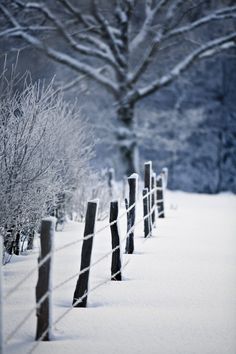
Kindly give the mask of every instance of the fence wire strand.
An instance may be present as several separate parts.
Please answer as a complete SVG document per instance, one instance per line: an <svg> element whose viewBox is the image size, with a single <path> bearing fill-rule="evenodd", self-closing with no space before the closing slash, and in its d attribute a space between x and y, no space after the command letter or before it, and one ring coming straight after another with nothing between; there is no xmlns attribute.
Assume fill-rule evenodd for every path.
<svg viewBox="0 0 236 354"><path fill-rule="evenodd" d="M75 245L91 238L95 235L93 234L89 234L79 239L68 243L62 246L55 249L46 256L31 270L19 281L18 280L17 284L10 289L5 296L5 300L6 300L30 277L41 267L43 266L52 255L65 249ZM136 201L131 205L122 213L117 217L117 219L105 225L96 231L96 235L102 232L108 228L116 223L125 216L137 205L137 201ZM160 187L155 187L153 188L140 199L142 200L153 194ZM162 200L158 200L157 203L164 201Z"/></svg>
<svg viewBox="0 0 236 354"><path fill-rule="evenodd" d="M76 299L76 301L73 306L70 307L65 311L53 322L52 327L55 327L56 323L57 324L73 310L75 306L79 304L82 300L97 289L109 282L111 281L111 277L109 277L104 280L96 285L87 292L83 294L80 298ZM33 346L27 353L28 354L32 354L37 348L40 344L45 335L48 333L48 327L43 333L41 336ZM111 275L114 277L118 274L120 273L120 271L124 270L129 263L130 262L130 258L129 260L125 262L125 263L119 271Z"/></svg>
<svg viewBox="0 0 236 354"><path fill-rule="evenodd" d="M7 337L6 339L6 343L10 341L10 340L19 330L31 316L35 311L43 302L49 295L51 291L49 291L45 293L41 298L35 305L34 307L30 309L26 315L24 317L10 333Z"/></svg>
<svg viewBox="0 0 236 354"><path fill-rule="evenodd" d="M9 334L6 339L6 343L10 341L12 338L32 315L34 312L47 297L51 291L54 291L60 288L67 283L72 280L84 273L88 271L109 256L119 249L130 234L134 231L135 227L148 218L150 218L153 212L157 210L156 215L158 217L164 213L164 211L158 213L157 204L163 202L163 198L162 200L156 200L156 202L148 213L135 222L133 226L129 228L124 237L120 240L120 244L99 258L87 267L83 269L54 286L53 289L43 295L33 308L31 308L21 321L17 325ZM52 255L65 249L87 240L104 231L119 222L124 216L128 216L129 212L136 206L138 202L136 201L131 205L122 213L114 220L103 226L92 234L87 235L77 240L68 243L64 245L53 250L49 253L38 263L36 267L31 270L14 286L7 292L5 299L7 299L30 277L41 267L49 260ZM108 278L104 281L98 284L92 288L75 302L74 306L73 306L68 309L61 315L57 319L53 324L54 327L57 323L61 320L80 302L87 296L101 286L105 284L124 269L128 264L130 260L128 260L121 268L117 273L113 274ZM157 190L162 190L163 188L159 187L155 187L142 196L141 201L153 195ZM31 354L37 347L48 331L48 328L41 336L30 351L27 354ZM151 236L151 229L148 235L145 240Z"/></svg>

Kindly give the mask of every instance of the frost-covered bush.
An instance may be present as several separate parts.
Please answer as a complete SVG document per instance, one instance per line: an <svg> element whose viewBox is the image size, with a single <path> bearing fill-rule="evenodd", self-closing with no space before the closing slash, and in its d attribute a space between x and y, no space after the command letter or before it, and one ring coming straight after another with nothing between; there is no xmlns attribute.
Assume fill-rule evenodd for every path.
<svg viewBox="0 0 236 354"><path fill-rule="evenodd" d="M52 211L57 203L58 195L65 195L70 194L77 189L78 182L83 176L87 168L88 161L91 156L91 145L89 141L91 128L88 133L87 125L82 120L79 110L76 105L72 105L64 102L62 94L53 88L53 82L47 86L40 82L32 83L29 74L19 78L13 70L10 79L6 78L5 69L0 77L0 230L4 237L5 246L9 253L15 252L19 245L18 236L22 229L37 229L39 223L42 216ZM17 90L16 85L22 88Z"/></svg>
<svg viewBox="0 0 236 354"><path fill-rule="evenodd" d="M81 182L78 189L74 193L72 201L74 214L78 221L83 221L85 218L87 206L87 202L95 199L99 199L98 220L102 220L108 216L109 210L109 204L112 198L111 191L110 187L109 187L106 173L100 172L91 171L88 175L81 179Z"/></svg>

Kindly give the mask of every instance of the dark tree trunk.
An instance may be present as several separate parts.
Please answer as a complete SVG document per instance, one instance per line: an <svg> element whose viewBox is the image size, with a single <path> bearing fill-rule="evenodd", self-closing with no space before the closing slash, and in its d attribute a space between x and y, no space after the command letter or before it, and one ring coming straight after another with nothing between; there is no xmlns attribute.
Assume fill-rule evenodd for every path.
<svg viewBox="0 0 236 354"><path fill-rule="evenodd" d="M128 105L126 106L121 104L118 109L117 112L118 119L120 123L120 126L117 132L117 138L119 150L119 157L122 164L125 175L128 176L136 172L138 173L139 158L138 145L137 137L135 129L134 116L134 110L132 106Z"/></svg>
<svg viewBox="0 0 236 354"><path fill-rule="evenodd" d="M134 104L129 102L128 99L129 94L132 89L132 84L128 82L129 66L129 29L130 19L132 15L132 6L130 1L124 1L120 2L117 2L119 10L116 13L117 20L119 24L120 34L120 42L119 47L122 58L118 58L121 71L116 73L117 78L117 82L119 86L119 92L117 95L117 117L120 124L117 133L117 139L121 164L123 167L123 172L128 176L136 172L138 173L138 149L137 138L135 129L134 114Z"/></svg>

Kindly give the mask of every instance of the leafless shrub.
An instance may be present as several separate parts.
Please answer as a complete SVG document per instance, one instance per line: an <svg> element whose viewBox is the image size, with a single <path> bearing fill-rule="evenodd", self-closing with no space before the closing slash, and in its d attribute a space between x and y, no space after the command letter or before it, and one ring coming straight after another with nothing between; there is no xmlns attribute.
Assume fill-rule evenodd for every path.
<svg viewBox="0 0 236 354"><path fill-rule="evenodd" d="M58 195L63 194L71 194L78 186L78 182L83 177L87 167L88 161L91 157L92 147L90 142L91 128L88 133L87 123L82 121L80 112L76 104L72 105L64 102L62 94L53 88L53 81L48 85L39 82L33 83L28 73L20 77L16 74L16 70L14 66L9 77L4 66L0 79L0 230L4 235L5 246L9 253L17 253L19 249L19 234L22 227L37 229L40 218L55 207ZM17 86L22 88L17 91Z"/></svg>
<svg viewBox="0 0 236 354"><path fill-rule="evenodd" d="M102 172L98 173L99 172L90 171L89 175L81 181L80 189L79 187L74 194L73 205L73 209L76 216L76 220L81 221L85 220L85 216L87 205L87 201L95 199L99 199L98 220L102 220L108 216L109 208L109 204L111 199L110 190L107 180L107 176Z"/></svg>

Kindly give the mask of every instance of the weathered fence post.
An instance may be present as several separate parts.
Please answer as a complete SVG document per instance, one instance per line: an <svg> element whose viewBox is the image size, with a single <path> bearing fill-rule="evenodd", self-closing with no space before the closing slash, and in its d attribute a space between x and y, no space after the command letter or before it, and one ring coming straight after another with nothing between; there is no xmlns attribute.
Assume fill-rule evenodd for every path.
<svg viewBox="0 0 236 354"><path fill-rule="evenodd" d="M51 267L53 248L54 235L55 225L55 220L53 217L49 217L42 220L41 225L41 232L40 237L41 251L40 255L38 259L39 266L38 273L38 281L36 287L36 293L37 315L37 321L36 340L47 341L51 340L52 332L52 300L51 295L52 288L51 271ZM47 257L46 261L42 264L40 264L45 258Z"/></svg>
<svg viewBox="0 0 236 354"><path fill-rule="evenodd" d="M134 250L134 232L133 228L135 223L136 205L135 206L136 201L138 186L138 175L134 173L129 178L128 176L129 194L129 209L132 205L132 207L127 214L127 218L128 218L127 224L129 228L127 231L126 247L125 251L129 254L132 254Z"/></svg>
<svg viewBox="0 0 236 354"><path fill-rule="evenodd" d="M125 175L122 180L122 196L124 200L126 196L126 191L127 179Z"/></svg>
<svg viewBox="0 0 236 354"><path fill-rule="evenodd" d="M108 173L108 184L110 197L112 198L114 193L114 186L115 176L115 172L113 168L109 168Z"/></svg>
<svg viewBox="0 0 236 354"><path fill-rule="evenodd" d="M109 222L113 224L110 225L111 232L112 246L113 253L112 253L111 274L111 280L121 281L122 280L121 267L121 254L120 243L120 239L117 220L119 211L119 205L118 201L114 201L110 203L110 218Z"/></svg>
<svg viewBox="0 0 236 354"><path fill-rule="evenodd" d="M15 235L14 250L14 254L16 255L20 255L20 235L21 237L20 232L21 231L17 230Z"/></svg>
<svg viewBox="0 0 236 354"><path fill-rule="evenodd" d="M168 184L168 169L169 168L166 167L162 168L162 173L164 181L163 182L163 188L166 189Z"/></svg>
<svg viewBox="0 0 236 354"><path fill-rule="evenodd" d="M145 162L144 167L144 188L148 188L149 192L151 188L151 183L152 167L152 161L147 161L149 162Z"/></svg>
<svg viewBox="0 0 236 354"><path fill-rule="evenodd" d="M145 162L144 167L144 188L147 188L148 190L148 203L149 217L148 217L150 235L151 237L152 231L152 226L151 209L151 194L150 196L151 189L151 185L152 167L152 161L147 161L149 162Z"/></svg>
<svg viewBox="0 0 236 354"><path fill-rule="evenodd" d="M90 268L92 250L94 234L95 230L95 224L97 216L98 200L88 202L87 207L85 222L84 239L82 247L81 261L80 272L84 272L79 275L73 297L73 307L87 307L87 299L88 287ZM80 299L81 297L84 297L80 300Z"/></svg>
<svg viewBox="0 0 236 354"><path fill-rule="evenodd" d="M4 333L3 324L3 275L2 271L3 273L2 267L3 269L3 238L4 237L0 236L0 353L3 354L4 354L4 338L3 331Z"/></svg>
<svg viewBox="0 0 236 354"><path fill-rule="evenodd" d="M33 248L35 233L34 229L30 229L29 232L27 243L27 250L32 250Z"/></svg>
<svg viewBox="0 0 236 354"><path fill-rule="evenodd" d="M157 199L156 204L157 202L158 217L163 218L165 217L164 210L164 201L163 184L163 179L161 175L160 174L157 178L156 183L157 188L156 199Z"/></svg>
<svg viewBox="0 0 236 354"><path fill-rule="evenodd" d="M153 227L156 227L156 202L155 204L156 197L155 199L156 193L155 194L156 184L156 175L153 171L151 178L151 192L152 190L151 197L151 215L152 223Z"/></svg>
<svg viewBox="0 0 236 354"><path fill-rule="evenodd" d="M125 198L125 205L127 213L127 236L131 227L131 218L129 216L129 210L128 212L129 207L129 203L127 198ZM127 253L127 250L124 251ZM127 240L126 243L127 245Z"/></svg>
<svg viewBox="0 0 236 354"><path fill-rule="evenodd" d="M145 188L143 190L143 207L144 225L144 236L145 238L149 236L150 230L149 216L148 203L148 190L149 189Z"/></svg>

